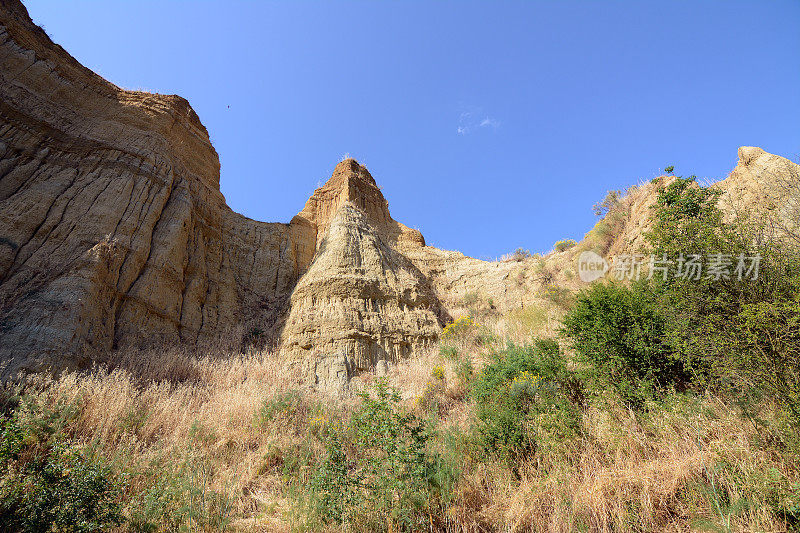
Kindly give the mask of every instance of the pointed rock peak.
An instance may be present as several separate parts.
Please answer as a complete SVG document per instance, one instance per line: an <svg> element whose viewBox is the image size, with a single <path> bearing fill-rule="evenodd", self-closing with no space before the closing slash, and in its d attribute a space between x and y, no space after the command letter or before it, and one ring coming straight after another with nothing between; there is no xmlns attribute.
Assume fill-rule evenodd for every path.
<svg viewBox="0 0 800 533"><path fill-rule="evenodd" d="M740 163L746 166L757 159L760 156L765 153L762 149L758 147L746 146L742 146L738 148L738 153L739 163Z"/></svg>
<svg viewBox="0 0 800 533"><path fill-rule="evenodd" d="M361 165L354 158L346 158L337 164L334 170L331 180L333 180L338 176L346 176L346 177L360 180L372 185L377 186L375 181L365 166Z"/></svg>
<svg viewBox="0 0 800 533"><path fill-rule="evenodd" d="M349 202L366 214L370 223L381 229L396 226L389 213L388 203L368 170L354 159L346 159L337 164L330 179L321 187L316 190L297 217L311 223L317 230L317 240L321 239L335 214L345 202Z"/></svg>
<svg viewBox="0 0 800 533"><path fill-rule="evenodd" d="M341 208L348 203L363 214L365 222L387 241L403 246L417 247L425 246L425 241L420 232L409 228L395 221L390 215L387 202L375 181L365 166L348 157L337 164L330 179L311 196L303 208L291 221L293 240L299 270L303 270L310 265L320 244L327 233L332 221Z"/></svg>

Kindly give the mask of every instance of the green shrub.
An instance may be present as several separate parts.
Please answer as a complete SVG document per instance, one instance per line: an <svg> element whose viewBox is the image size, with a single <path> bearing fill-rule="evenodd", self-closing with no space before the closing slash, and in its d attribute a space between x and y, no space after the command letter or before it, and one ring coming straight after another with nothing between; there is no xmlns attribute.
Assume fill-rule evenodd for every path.
<svg viewBox="0 0 800 533"><path fill-rule="evenodd" d="M478 423L476 427L478 440L484 451L502 460L516 472L520 463L535 452L535 442L532 430L529 426L526 411L510 404L510 398L503 398L507 401L496 401L479 404L477 411Z"/></svg>
<svg viewBox="0 0 800 533"><path fill-rule="evenodd" d="M554 248L556 252L562 252L576 245L578 243L572 239L567 239L565 240L559 240L554 244Z"/></svg>
<svg viewBox="0 0 800 533"><path fill-rule="evenodd" d="M421 420L401 409L399 392L389 388L384 380L379 380L374 389L374 397L368 392L360 393L361 405L353 415L349 428L344 428L329 435L325 455L305 486L300 508L306 512L305 521L307 526L314 528L320 524L335 523L357 524L359 528L372 531L415 531L428 525L432 512L438 512L437 503L441 496L440 485L437 479L437 466L442 463L427 449L430 435Z"/></svg>
<svg viewBox="0 0 800 533"><path fill-rule="evenodd" d="M280 392L271 397L264 400L256 415L256 423L260 425L266 424L282 413L291 413L300 409L303 403L302 395L297 390L291 390L284 392Z"/></svg>
<svg viewBox="0 0 800 533"><path fill-rule="evenodd" d="M29 405L4 417L0 422L0 522L8 532L43 532L52 530L78 532L103 531L122 522L119 504L121 485L112 469L100 459L66 440L53 423L53 412L36 412L34 406Z"/></svg>
<svg viewBox="0 0 800 533"><path fill-rule="evenodd" d="M583 366L582 373L590 388L595 392L611 389L617 392L631 407L642 407L646 399L653 398L662 389L672 386L681 386L687 379L686 372L667 341L665 333L666 325L648 285L642 283L626 286L616 283L596 283L581 291L574 306L564 318L562 333L568 337Z"/></svg>
<svg viewBox="0 0 800 533"><path fill-rule="evenodd" d="M580 434L580 412L576 405L581 399L580 385L573 374L567 370L565 362L556 341L538 339L530 346L519 346L509 345L504 351L493 354L493 361L485 366L473 381L471 393L476 403L477 424L476 431L478 442L484 452L502 459L515 471L520 462L533 454L537 448L551 449L553 444Z"/></svg>
<svg viewBox="0 0 800 533"><path fill-rule="evenodd" d="M510 254L508 254L505 260L510 261L523 261L532 257L533 256L530 251L520 247Z"/></svg>
<svg viewBox="0 0 800 533"><path fill-rule="evenodd" d="M764 393L771 395L792 412L795 418L800 422L800 277L794 277L796 298L757 302L743 305L741 311L735 319L734 329L740 342L739 355L735 360L722 361L719 367L752 377L758 384L764 384Z"/></svg>
<svg viewBox="0 0 800 533"><path fill-rule="evenodd" d="M675 258L682 254L696 254L706 257L720 253L732 259L730 275L720 278L684 279L677 276L677 265L672 265L665 280L657 278L656 290L662 303L661 310L667 324L666 334L685 365L708 385L737 396L744 406L758 404L763 398L769 398L791 413L800 427L800 378L797 369L800 365L800 276L800 255L774 227L780 227L780 220L771 225L737 213L728 223L717 205L719 190L699 186L693 178L677 178L673 183L660 189L654 208L653 226L646 236L654 254ZM739 277L732 272L739 256L761 258L757 277Z"/></svg>

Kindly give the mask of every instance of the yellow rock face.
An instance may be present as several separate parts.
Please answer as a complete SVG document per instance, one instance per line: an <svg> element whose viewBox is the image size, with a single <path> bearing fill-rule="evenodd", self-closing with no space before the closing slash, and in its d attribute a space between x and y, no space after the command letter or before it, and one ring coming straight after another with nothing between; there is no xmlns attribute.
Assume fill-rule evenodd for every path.
<svg viewBox="0 0 800 533"><path fill-rule="evenodd" d="M256 324L274 344L317 353L345 349L361 368L377 358L393 359L436 338L439 327L436 302L425 280L392 248L400 239L408 246L424 246L422 235L392 220L385 199L367 170L351 159L338 164L331 179L309 199L304 209L288 224L256 222L230 211L219 189L219 160L206 131L184 98L121 90L83 67L35 26L19 1L0 3L0 333L0 359L4 378L25 371L79 367L100 359L112 348L143 342L183 342L191 344L222 335L241 323ZM286 317L308 316L310 293L321 286L341 299L319 316L321 336L298 324L280 336ZM339 262L332 253L322 253L322 244L346 256L350 245L357 256ZM291 299L297 281L317 256L319 262ZM348 322L325 321L330 312L348 315ZM334 219L338 229L326 240ZM298 308L290 314L290 302Z"/></svg>
<svg viewBox="0 0 800 533"><path fill-rule="evenodd" d="M433 345L468 293L477 293L499 311L524 306L535 297L535 287L553 283L552 264L568 265L573 251L517 261L483 261L427 246L421 233L391 219L387 202L368 170L350 158L339 163L327 183L316 191L290 223L260 223L230 211L219 189L219 159L202 124L188 103L180 97L121 90L84 67L34 25L19 0L0 0L0 378L11 378L21 372L82 367L102 359L115 348L133 344L161 342L196 345L242 327L259 330L263 343L308 368L309 380L322 388L341 391L355 372L387 365ZM800 220L797 206L786 203L774 184L798 171L797 165L756 148L740 148L740 164L721 186L730 205L758 205L788 220ZM646 185L630 196L622 229L609 249L616 253L635 246L647 224L654 188Z"/></svg>

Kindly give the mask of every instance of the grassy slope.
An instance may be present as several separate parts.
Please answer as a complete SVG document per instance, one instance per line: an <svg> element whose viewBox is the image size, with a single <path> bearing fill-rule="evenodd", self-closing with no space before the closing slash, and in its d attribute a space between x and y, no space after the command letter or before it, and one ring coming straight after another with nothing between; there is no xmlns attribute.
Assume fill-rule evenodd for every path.
<svg viewBox="0 0 800 533"><path fill-rule="evenodd" d="M586 437L546 454L541 451L525 464L518 480L501 463L470 458L463 445L473 419L474 408L456 374L458 362L434 353L393 367L387 379L403 393L403 404L421 417L435 420L437 435L432 444L460 475L443 508L438 528L449 531L683 531L700 526L703 519L715 530L782 531L788 526L775 508L790 505L800 490L800 467L796 458L769 438L769 430L741 418L736 408L721 398L674 395L639 418L612 400L583 410ZM29 390L39 405L75 407L61 431L71 440L107 459L127 476L122 504L131 521L123 529L147 530L147 523L163 530L182 522L197 530L290 531L300 517L293 511L291 487L309 476L315 460L325 449L319 426L329 420L345 420L357 401L334 403L300 390L300 379L270 354L223 355L199 361L178 352L135 354L135 360L156 362L132 371L152 374L153 380L135 381L128 370L96 371L84 376L66 375L55 381L39 381ZM501 320L516 333L553 333L539 312ZM491 345L477 345L469 332L459 339L459 352L479 367ZM365 375L354 382L354 387L367 386L378 377ZM769 425L772 415L767 405L762 416ZM444 379L433 377L435 367L444 370Z"/></svg>

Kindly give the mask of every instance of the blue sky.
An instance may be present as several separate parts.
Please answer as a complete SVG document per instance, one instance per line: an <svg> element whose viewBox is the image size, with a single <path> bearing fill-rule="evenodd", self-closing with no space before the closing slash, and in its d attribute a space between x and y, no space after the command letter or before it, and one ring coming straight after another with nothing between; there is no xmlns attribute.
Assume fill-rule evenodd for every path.
<svg viewBox="0 0 800 533"><path fill-rule="evenodd" d="M667 165L675 165L677 173L719 180L735 166L738 145L755 145L797 161L800 156L800 4L797 0L754 2L733 1L366 2L169 2L26 0L31 17L82 63L121 87L185 96L200 116L221 159L221 188L231 208L256 220L288 222L346 152L366 164L382 188L394 219L421 230L430 244L489 259L519 247L545 252L561 238L580 239L596 222L591 208L607 191L654 177Z"/></svg>

